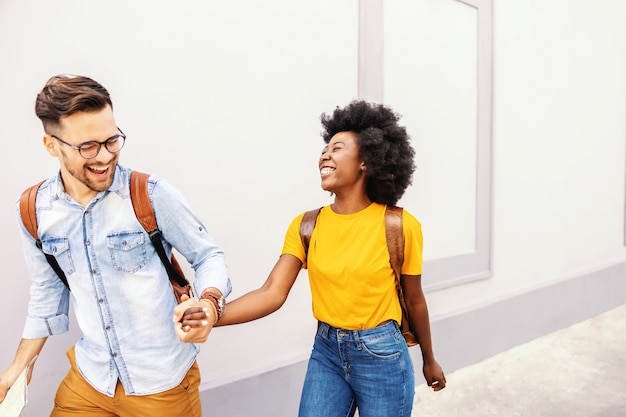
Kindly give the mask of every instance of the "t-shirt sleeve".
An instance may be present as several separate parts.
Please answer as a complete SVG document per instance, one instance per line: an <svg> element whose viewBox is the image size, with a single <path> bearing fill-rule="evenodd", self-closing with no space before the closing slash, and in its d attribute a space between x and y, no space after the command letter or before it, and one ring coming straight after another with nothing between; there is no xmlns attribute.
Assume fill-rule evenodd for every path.
<svg viewBox="0 0 626 417"><path fill-rule="evenodd" d="M423 240L422 236L421 225L417 219L411 214L405 210L403 210L403 231L405 243L404 254L404 261L401 273L404 275L421 275L423 262L422 258Z"/></svg>
<svg viewBox="0 0 626 417"><path fill-rule="evenodd" d="M288 228L285 236L283 248L281 254L289 254L294 256L300 260L303 264L303 268L306 268L305 257L305 252L300 236L300 227L302 220L304 216L304 213L300 213L291 223Z"/></svg>

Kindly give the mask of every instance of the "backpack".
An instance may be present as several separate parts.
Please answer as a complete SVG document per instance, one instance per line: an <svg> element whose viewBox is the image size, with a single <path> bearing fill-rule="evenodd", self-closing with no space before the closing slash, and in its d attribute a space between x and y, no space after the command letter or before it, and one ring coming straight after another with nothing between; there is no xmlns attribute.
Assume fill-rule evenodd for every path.
<svg viewBox="0 0 626 417"><path fill-rule="evenodd" d="M401 332L409 348L418 344L418 340L415 333L410 327L406 305L404 300L402 286L400 281L401 273L401 268L404 258L404 243L402 223L402 214L403 210L401 207L387 206L385 211L386 229L386 237L387 245L390 257L390 263L394 271L396 288L402 312L402 320L400 324ZM308 256L308 250L311 237L313 231L319 214L320 208L318 208L305 213L300 225L300 237L305 250L305 261Z"/></svg>
<svg viewBox="0 0 626 417"><path fill-rule="evenodd" d="M130 180L130 192L131 200L136 217L148 234L167 272L173 291L178 303L180 303L180 297L185 294L191 297L194 293L173 253L168 260L162 241L162 234L157 224L155 214L149 196L147 187L149 175L141 172L131 171ZM20 198L20 211L21 219L25 227L36 241L37 247L42 251L42 243L39 238L36 214L36 202L37 192L43 181L24 190ZM48 262L65 286L70 289L66 276L53 255L44 253Z"/></svg>

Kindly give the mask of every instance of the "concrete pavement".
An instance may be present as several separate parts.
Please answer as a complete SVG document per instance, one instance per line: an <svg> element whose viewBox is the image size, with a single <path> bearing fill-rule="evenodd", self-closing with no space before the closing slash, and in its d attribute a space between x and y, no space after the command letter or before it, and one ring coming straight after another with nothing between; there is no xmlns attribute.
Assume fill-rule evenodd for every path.
<svg viewBox="0 0 626 417"><path fill-rule="evenodd" d="M626 417L626 304L597 316L547 335L446 375L447 387L436 393L424 384L417 387L413 416L431 417Z"/></svg>

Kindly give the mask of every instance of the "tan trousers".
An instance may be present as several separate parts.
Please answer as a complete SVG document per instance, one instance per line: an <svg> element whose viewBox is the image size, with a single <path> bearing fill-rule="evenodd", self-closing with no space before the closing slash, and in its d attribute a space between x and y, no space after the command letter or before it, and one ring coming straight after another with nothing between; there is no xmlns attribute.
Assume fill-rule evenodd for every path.
<svg viewBox="0 0 626 417"><path fill-rule="evenodd" d="M96 416L101 417L174 417L178 416L193 417L201 417L202 413L199 393L200 375L198 364L194 363L179 386L157 394L141 396L126 396L123 387L119 381L113 398L101 393L93 388L81 375L76 366L73 346L67 352L71 367L67 375L61 383L56 394L54 408L50 417Z"/></svg>

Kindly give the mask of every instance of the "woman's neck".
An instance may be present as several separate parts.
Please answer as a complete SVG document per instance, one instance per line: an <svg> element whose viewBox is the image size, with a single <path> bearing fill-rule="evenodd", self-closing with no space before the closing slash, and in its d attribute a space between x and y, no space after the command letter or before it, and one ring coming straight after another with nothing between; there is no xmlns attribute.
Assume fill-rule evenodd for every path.
<svg viewBox="0 0 626 417"><path fill-rule="evenodd" d="M331 207L334 212L338 214L350 214L358 212L364 209L369 206L373 202L365 194L355 198L354 196L351 198L343 198L337 195L335 196L335 200Z"/></svg>

